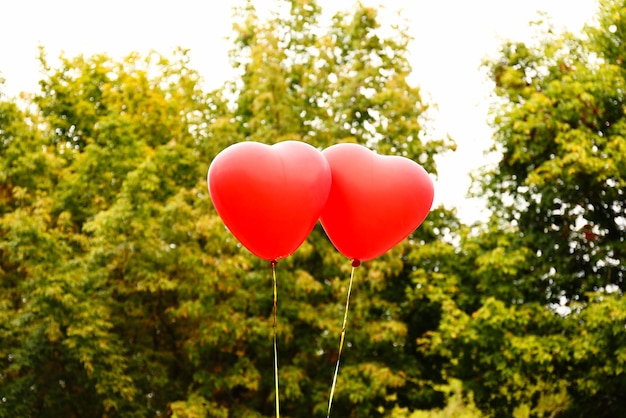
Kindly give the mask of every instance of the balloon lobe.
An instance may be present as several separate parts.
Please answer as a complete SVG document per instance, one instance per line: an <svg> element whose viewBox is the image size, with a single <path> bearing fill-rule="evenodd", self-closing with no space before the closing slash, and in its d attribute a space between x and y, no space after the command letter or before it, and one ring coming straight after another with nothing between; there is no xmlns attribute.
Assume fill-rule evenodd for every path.
<svg viewBox="0 0 626 418"><path fill-rule="evenodd" d="M322 152L328 161L331 169L332 181L328 199L320 217L321 224L332 243L340 253L353 260L365 261L378 257L402 241L422 223L430 211L434 196L434 187L429 175L419 164L405 157L379 155L362 145L344 143L331 146Z"/></svg>
<svg viewBox="0 0 626 418"><path fill-rule="evenodd" d="M320 151L308 144L297 141L283 141L272 146L250 141L231 145L218 154L210 165L207 177L209 192L215 209L233 235L253 254L267 260L277 260L289 256L301 245L313 228L327 199L331 181L330 167Z"/></svg>

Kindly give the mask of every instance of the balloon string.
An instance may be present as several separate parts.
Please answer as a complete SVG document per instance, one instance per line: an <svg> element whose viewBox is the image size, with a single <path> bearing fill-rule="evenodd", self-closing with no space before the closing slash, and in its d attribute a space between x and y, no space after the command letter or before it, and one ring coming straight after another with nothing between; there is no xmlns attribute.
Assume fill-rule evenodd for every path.
<svg viewBox="0 0 626 418"><path fill-rule="evenodd" d="M330 418L332 403L336 385L340 362L341 354L342 354L346 331L348 314L350 298L352 288L355 269L360 264L358 260L353 260L352 267L346 301L339 347L337 360L332 383L329 398L327 418Z"/></svg>
<svg viewBox="0 0 626 418"><path fill-rule="evenodd" d="M270 263L272 268L273 282L273 338L274 360L274 369L275 391L275 402L276 418L280 418L279 397L278 363L277 340L277 288L276 269L277 261L273 260Z"/></svg>

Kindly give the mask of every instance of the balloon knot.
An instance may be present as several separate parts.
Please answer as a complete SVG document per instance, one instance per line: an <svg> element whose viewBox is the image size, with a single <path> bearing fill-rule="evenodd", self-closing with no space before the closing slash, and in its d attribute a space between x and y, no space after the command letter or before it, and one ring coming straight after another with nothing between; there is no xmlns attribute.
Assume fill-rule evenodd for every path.
<svg viewBox="0 0 626 418"><path fill-rule="evenodd" d="M270 262L270 266L273 268L275 268L277 266L278 262L275 260L271 260Z"/></svg>
<svg viewBox="0 0 626 418"><path fill-rule="evenodd" d="M357 259L353 259L352 262L352 267L356 267L355 268L360 266L361 262Z"/></svg>

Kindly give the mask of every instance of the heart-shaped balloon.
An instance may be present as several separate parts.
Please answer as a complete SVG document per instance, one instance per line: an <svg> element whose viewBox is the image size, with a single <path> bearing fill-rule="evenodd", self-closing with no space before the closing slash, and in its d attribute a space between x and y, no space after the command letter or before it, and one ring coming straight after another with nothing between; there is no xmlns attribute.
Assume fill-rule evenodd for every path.
<svg viewBox="0 0 626 418"><path fill-rule="evenodd" d="M208 186L211 199L217 212L233 235L251 252L262 259L277 260L292 254L304 241L313 228L327 199L331 183L331 174L329 164L320 151L308 144L296 141L284 141L271 146L256 142L243 142L232 145L220 152L211 163L208 173Z"/></svg>
<svg viewBox="0 0 626 418"><path fill-rule="evenodd" d="M330 164L332 175L331 189L320 219L323 228L337 250L345 256L356 261L365 261L375 258L389 250L408 236L420 225L429 213L434 197L434 185L428 174L419 164L405 157L379 155L365 147L357 144L344 143L331 146L322 152Z"/></svg>

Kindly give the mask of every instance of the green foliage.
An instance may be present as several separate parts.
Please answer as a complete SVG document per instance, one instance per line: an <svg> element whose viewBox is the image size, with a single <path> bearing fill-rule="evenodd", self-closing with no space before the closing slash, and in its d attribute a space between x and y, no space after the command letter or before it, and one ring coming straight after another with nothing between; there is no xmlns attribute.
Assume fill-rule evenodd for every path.
<svg viewBox="0 0 626 418"><path fill-rule="evenodd" d="M214 211L207 192L206 173L212 158L229 144L249 140L271 143L292 138L322 148L337 142L358 142L378 151L411 157L435 174L435 157L455 147L451 141L426 137L428 107L417 88L408 84L407 29L381 31L375 9L359 5L350 13L339 12L324 26L320 8L315 1L285 0L267 21L259 19L251 2L237 12L231 56L234 78L217 91L206 92L184 49L167 56L131 54L118 62L105 55L62 57L58 68L51 68L42 49L40 58L44 74L39 92L22 107L0 93L0 417L160 416L185 417L274 416L271 267L242 248ZM534 44L505 43L498 57L485 63L494 84L494 149L503 155L499 163L480 172L474 192L487 198L493 215L487 223L470 227L460 224L453 211L436 207L418 230L388 253L356 268L346 340L333 407L333 417L461 417L465 416L566 417L626 415L621 397L626 389L626 306L624 300L626 145L624 40L625 2L601 0L597 26L586 28L584 36L556 34L546 25ZM351 264L335 251L318 224L300 250L277 266L281 413L286 417L325 417Z"/></svg>
<svg viewBox="0 0 626 418"><path fill-rule="evenodd" d="M485 63L496 88L492 122L495 132L494 150L503 155L498 165L480 172L475 192L488 198L493 215L489 223L461 236L457 267L448 273L457 279L458 291L443 295L443 315L437 331L426 336L423 346L450 359L447 373L463 381L465 389L472 392L477 406L488 416L623 416L626 412L620 400L624 390L623 357L625 268L623 263L626 237L624 96L626 76L622 62L626 3L616 0L602 0L597 26L586 28L586 36L558 35L546 26L533 44L505 42L498 57Z"/></svg>
<svg viewBox="0 0 626 418"><path fill-rule="evenodd" d="M41 113L26 114L9 101L1 104L11 112L2 112L3 158L2 215L0 219L2 291L2 401L0 416L144 416L164 410L170 396L176 396L176 385L187 385L172 378L182 354L175 334L166 334L167 312L176 299L172 278L175 260L164 258L171 240L172 212L183 210L193 202L185 191L194 187L205 171L196 165L199 138L192 133L188 115L206 113L208 98L193 84L198 77L190 70L188 79L178 76L185 67L186 55L182 51L171 61L153 56L140 63L134 54L118 65L103 56L62 61L61 69L47 69L49 76L35 102L41 106ZM152 108L162 108L169 98L178 118L161 113L160 125ZM144 66L161 75L152 81L143 70ZM172 158L178 160L175 170L170 169Z"/></svg>
<svg viewBox="0 0 626 418"><path fill-rule="evenodd" d="M392 411L390 418L479 418L483 416L475 405L471 396L469 398L464 395L461 381L453 380L449 384L444 387L447 397L447 402L445 408L426 411L419 411L409 412L407 408L397 408Z"/></svg>
<svg viewBox="0 0 626 418"><path fill-rule="evenodd" d="M321 11L315 1L294 0L282 3L288 7L287 11L266 22L260 22L250 4L240 23L235 24L236 46L231 55L234 65L242 69L241 81L233 84L233 94L237 96L236 122L240 133L247 139L265 142L274 142L286 139L297 139L323 147L339 142L347 141L365 144L384 153L401 154L420 161L429 172L436 172L433 156L448 150L453 145L446 140L423 140L428 106L422 100L419 88L411 86L406 81L411 69L407 59L409 39L406 28L399 27L388 38L380 35L376 9L360 6L350 13L340 12L335 15L326 33L322 32L318 21Z"/></svg>

